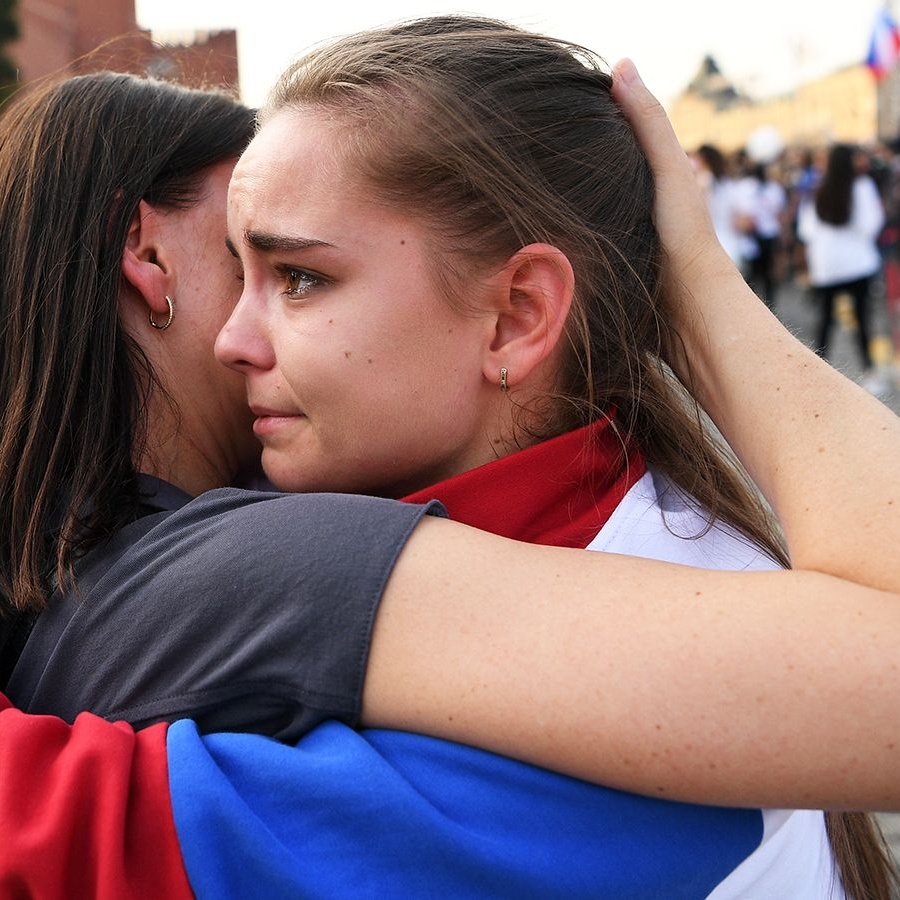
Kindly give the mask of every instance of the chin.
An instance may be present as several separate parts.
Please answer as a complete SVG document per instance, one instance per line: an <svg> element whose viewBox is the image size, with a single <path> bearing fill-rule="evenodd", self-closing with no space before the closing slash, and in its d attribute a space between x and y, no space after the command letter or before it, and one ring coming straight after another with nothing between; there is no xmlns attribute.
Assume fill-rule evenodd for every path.
<svg viewBox="0 0 900 900"><path fill-rule="evenodd" d="M319 491L329 489L318 486L315 479L307 477L288 461L282 458L282 454L264 448L261 459L261 466L262 474L277 491L295 493Z"/></svg>

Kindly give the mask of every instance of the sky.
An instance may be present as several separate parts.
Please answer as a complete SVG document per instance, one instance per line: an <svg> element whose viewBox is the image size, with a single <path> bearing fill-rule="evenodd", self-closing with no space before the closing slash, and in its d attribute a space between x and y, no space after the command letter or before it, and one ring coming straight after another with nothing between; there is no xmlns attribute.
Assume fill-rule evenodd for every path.
<svg viewBox="0 0 900 900"><path fill-rule="evenodd" d="M601 5L584 0L555 0L533 5L529 0L469 0L469 5L433 4L424 0L345 0L304 3L288 0L136 0L137 22L160 38L187 30L237 29L242 99L251 106L260 104L281 70L304 49L330 37L415 16L454 12L487 15L588 46L611 64L625 55L634 59L644 79L665 105L671 102L691 80L705 54L712 54L729 80L752 96L763 97L788 90L794 85L864 59L877 10L886 5L883 0L855 0L838 4L822 0L749 0L742 5L722 0L616 0Z"/></svg>

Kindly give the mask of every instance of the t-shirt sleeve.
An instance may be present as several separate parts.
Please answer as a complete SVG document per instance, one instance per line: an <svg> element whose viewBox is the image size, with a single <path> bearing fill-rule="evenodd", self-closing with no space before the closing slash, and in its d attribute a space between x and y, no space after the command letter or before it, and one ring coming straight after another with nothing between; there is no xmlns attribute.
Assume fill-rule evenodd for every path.
<svg viewBox="0 0 900 900"><path fill-rule="evenodd" d="M418 506L385 499L336 494L274 494L225 489L207 493L164 518L137 538L126 532L85 562L79 595L61 597L40 617L7 689L11 697L23 710L56 714L70 721L83 709L140 726L188 716L204 731L249 731L293 741L326 717L357 725L374 616L393 567L411 533L425 514L444 514L440 504Z"/></svg>

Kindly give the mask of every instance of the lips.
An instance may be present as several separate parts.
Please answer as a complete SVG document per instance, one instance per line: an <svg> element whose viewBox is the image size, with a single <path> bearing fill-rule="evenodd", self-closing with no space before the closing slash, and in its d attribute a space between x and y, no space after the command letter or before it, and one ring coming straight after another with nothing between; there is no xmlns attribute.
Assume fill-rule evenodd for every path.
<svg viewBox="0 0 900 900"><path fill-rule="evenodd" d="M266 417L272 417L276 418L283 417L290 417L302 414L294 409L285 409L269 408L264 406L251 403L249 407L254 416L259 418Z"/></svg>
<svg viewBox="0 0 900 900"><path fill-rule="evenodd" d="M255 418L253 424L254 434L259 438L265 438L276 434L286 427L305 417L301 412L281 410L252 405L250 409Z"/></svg>

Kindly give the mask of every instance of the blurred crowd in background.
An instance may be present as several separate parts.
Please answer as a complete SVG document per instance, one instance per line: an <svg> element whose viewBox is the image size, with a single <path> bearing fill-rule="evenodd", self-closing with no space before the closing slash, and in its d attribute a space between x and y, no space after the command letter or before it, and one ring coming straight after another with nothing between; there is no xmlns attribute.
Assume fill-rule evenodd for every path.
<svg viewBox="0 0 900 900"><path fill-rule="evenodd" d="M845 327L855 331L861 374L860 381L871 393L883 398L900 389L900 144L863 147L840 144L816 148L788 146L766 161L754 158L745 149L726 154L706 143L690 153L721 242L764 302L778 314L780 293L801 291L806 301L815 308L816 326L810 343L827 359L835 328ZM873 355L873 343L882 349Z"/></svg>

